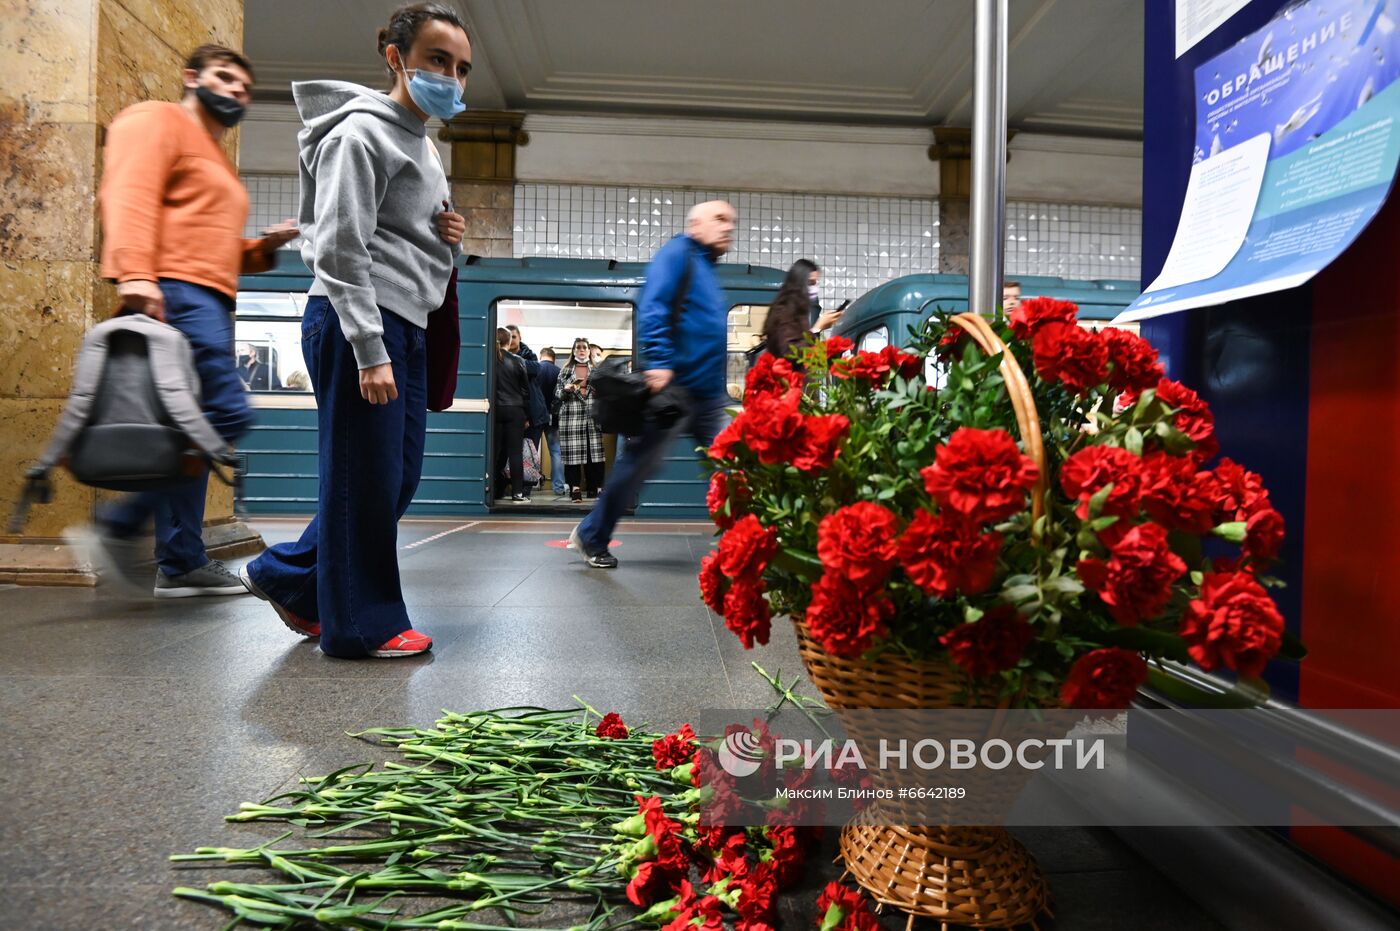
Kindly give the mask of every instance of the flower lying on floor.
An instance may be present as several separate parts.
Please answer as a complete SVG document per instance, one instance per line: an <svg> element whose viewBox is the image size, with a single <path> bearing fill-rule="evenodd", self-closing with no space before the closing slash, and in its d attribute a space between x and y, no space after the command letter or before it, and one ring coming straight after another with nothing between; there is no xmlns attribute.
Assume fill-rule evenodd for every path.
<svg viewBox="0 0 1400 931"><path fill-rule="evenodd" d="M751 828L709 823L714 811L700 777L712 756L688 724L669 734L647 734L628 728L619 715L586 711L518 708L445 715L433 729L377 728L361 733L396 748L404 761L347 767L323 777L302 779L300 787L261 804L245 804L228 821L281 821L300 829L305 839L291 843L292 830L249 849L210 847L170 858L177 863L223 864L272 870L279 878L261 882L214 881L202 889L181 886L174 895L227 909L238 925L288 929L313 922L322 927L454 931L497 931L547 904L574 903L578 916L570 931L607 931L640 922L674 931L695 927L719 931L727 921L738 931L770 931L777 923L777 897L800 881L819 828L792 827L777 822ZM824 931L871 931L875 925L860 894L832 883L818 903Z"/></svg>

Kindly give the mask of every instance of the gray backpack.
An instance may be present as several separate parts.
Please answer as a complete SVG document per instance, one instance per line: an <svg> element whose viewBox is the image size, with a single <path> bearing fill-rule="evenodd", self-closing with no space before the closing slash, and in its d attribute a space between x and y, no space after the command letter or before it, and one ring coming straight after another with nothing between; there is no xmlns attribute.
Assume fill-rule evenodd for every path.
<svg viewBox="0 0 1400 931"><path fill-rule="evenodd" d="M101 323L87 333L79 353L72 387L58 424L39 461L26 472L28 482L11 523L11 533L19 531L31 503L47 503L53 495L47 477L53 467L62 463L82 484L110 490L144 491L198 478L215 463L234 465L237 461L233 448L217 433L202 413L199 380L190 345L180 330L142 314L126 314ZM215 467L214 474L231 484Z"/></svg>

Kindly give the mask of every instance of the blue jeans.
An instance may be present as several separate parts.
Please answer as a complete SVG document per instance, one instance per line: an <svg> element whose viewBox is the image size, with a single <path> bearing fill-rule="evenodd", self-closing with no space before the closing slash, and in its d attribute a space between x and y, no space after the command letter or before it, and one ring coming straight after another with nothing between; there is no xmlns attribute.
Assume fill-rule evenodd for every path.
<svg viewBox="0 0 1400 931"><path fill-rule="evenodd" d="M564 479L564 468L558 427L551 427L544 432L550 456L550 478L553 490L556 495L564 495L568 489Z"/></svg>
<svg viewBox="0 0 1400 931"><path fill-rule="evenodd" d="M166 302L166 321L184 334L191 347L201 387L202 405L206 418L224 439L231 443L250 429L253 417L243 384L237 373L232 316L234 300L211 288L166 278L158 283ZM202 533L208 474L163 490L132 494L103 510L98 519L107 531L120 538L130 538L142 533L154 517L156 558L160 571L170 578L198 569L209 561L203 542Z"/></svg>
<svg viewBox="0 0 1400 931"><path fill-rule="evenodd" d="M324 296L310 297L302 320L302 349L317 402L319 441L319 497L317 513L297 542L273 546L247 567L255 583L269 597L298 616L321 624L320 648L329 656L359 658L412 626L403 600L397 556L397 523L411 502L421 476L426 428L426 364L425 331L388 311L382 311L385 341L399 397L386 405L372 405L360 396L358 368L350 342L343 335L336 312Z"/></svg>
<svg viewBox="0 0 1400 931"><path fill-rule="evenodd" d="M696 398L692 396L685 416L667 429L659 429L649 422L640 436L627 440L593 509L578 528L580 537L589 554L608 548L612 533L625 510L634 504L643 484L655 471L676 437L687 433L694 438L697 446L709 447L727 421L726 407L732 402L728 397Z"/></svg>

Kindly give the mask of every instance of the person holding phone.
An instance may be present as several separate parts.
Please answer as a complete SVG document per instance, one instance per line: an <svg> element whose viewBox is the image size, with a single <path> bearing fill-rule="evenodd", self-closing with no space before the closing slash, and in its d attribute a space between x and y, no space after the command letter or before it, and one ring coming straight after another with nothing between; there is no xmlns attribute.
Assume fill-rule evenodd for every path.
<svg viewBox="0 0 1400 931"><path fill-rule="evenodd" d="M562 367L556 389L558 408L560 448L571 498L575 502L581 502L585 496L595 497L604 482L605 458L602 434L592 416L593 390L589 382L593 367L588 339L579 338L574 341L570 357Z"/></svg>
<svg viewBox="0 0 1400 931"><path fill-rule="evenodd" d="M765 352L778 358L791 358L790 353L803 345L808 333L819 334L839 321L844 311L844 304L837 311L820 311L820 268L809 260L800 258L791 267L778 294L770 306L764 325Z"/></svg>

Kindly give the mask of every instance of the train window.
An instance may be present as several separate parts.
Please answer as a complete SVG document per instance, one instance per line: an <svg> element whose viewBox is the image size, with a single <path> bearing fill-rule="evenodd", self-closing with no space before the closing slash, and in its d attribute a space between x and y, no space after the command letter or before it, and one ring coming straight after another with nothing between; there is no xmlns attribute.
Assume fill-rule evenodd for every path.
<svg viewBox="0 0 1400 931"><path fill-rule="evenodd" d="M862 351L880 351L889 345L889 331L887 327L882 325L862 335L857 348Z"/></svg>
<svg viewBox="0 0 1400 931"><path fill-rule="evenodd" d="M728 394L735 400L741 400L747 373L764 349L763 332L769 305L741 304L730 308L728 319L726 381Z"/></svg>
<svg viewBox="0 0 1400 931"><path fill-rule="evenodd" d="M235 339L234 349L237 360L237 371L247 390L258 393L283 392L310 393L311 385L301 350L300 320L306 301L305 293L281 292L239 292L236 296Z"/></svg>
<svg viewBox="0 0 1400 931"><path fill-rule="evenodd" d="M585 339L598 350L591 354L600 358L616 354L631 356L633 349L633 304L617 302L534 299L502 299L495 303L495 324L499 327L514 325L520 329L523 343L536 353L546 348L553 349L560 364L567 360L575 339Z"/></svg>

